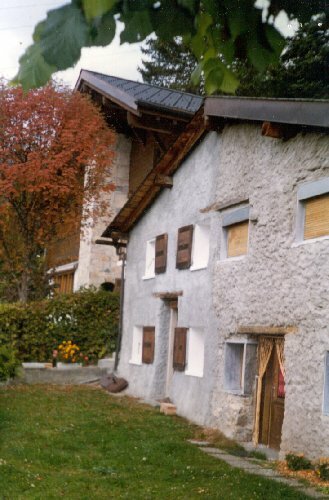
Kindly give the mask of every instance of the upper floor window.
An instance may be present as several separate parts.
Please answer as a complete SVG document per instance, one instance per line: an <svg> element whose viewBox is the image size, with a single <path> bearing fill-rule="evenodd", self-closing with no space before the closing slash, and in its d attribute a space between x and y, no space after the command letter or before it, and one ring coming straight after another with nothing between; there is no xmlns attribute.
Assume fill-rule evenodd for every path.
<svg viewBox="0 0 329 500"><path fill-rule="evenodd" d="M298 191L297 231L297 240L307 240L320 238L329 236L329 178L320 179L320 180L300 185Z"/></svg>
<svg viewBox="0 0 329 500"><path fill-rule="evenodd" d="M168 238L167 234L162 234L151 240L147 241L146 248L146 254L144 279L154 278L156 274L160 274L166 272L167 260L167 246Z"/></svg>
<svg viewBox="0 0 329 500"><path fill-rule="evenodd" d="M205 224L196 224L194 228L194 232L192 250L192 263L191 270L196 270L206 268L208 264L209 258L209 245L210 229L209 225Z"/></svg>
<svg viewBox="0 0 329 500"><path fill-rule="evenodd" d="M249 207L243 207L223 215L223 220L222 224L223 230L223 243L221 253L221 258L226 258L239 257L248 254L249 225Z"/></svg>

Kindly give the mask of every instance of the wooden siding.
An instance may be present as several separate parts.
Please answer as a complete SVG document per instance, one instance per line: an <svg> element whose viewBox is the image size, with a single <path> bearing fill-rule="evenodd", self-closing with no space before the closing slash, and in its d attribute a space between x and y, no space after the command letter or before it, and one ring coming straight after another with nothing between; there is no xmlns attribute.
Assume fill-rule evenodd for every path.
<svg viewBox="0 0 329 500"><path fill-rule="evenodd" d="M243 221L245 222L238 223L228 227L227 230L227 257L233 257L247 254L248 246L248 239L249 221Z"/></svg>

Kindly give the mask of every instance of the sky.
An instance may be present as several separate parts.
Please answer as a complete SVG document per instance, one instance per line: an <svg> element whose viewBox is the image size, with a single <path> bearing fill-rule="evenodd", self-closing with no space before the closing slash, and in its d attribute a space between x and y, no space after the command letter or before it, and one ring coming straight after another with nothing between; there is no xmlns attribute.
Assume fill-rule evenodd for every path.
<svg viewBox="0 0 329 500"><path fill-rule="evenodd" d="M32 44L32 36L35 25L46 17L47 11L71 2L67 0L0 0L0 77L10 80L17 74L19 57L23 54L28 46ZM81 68L91 70L124 78L141 81L141 77L137 69L138 65L141 65L141 57L140 44L126 44L120 45L118 33L109 47L83 48L81 58L74 68L56 74L57 78L73 88L79 76ZM277 21L277 25L285 35L292 35L296 27L296 23L289 23L283 12ZM257 0L256 5L265 7L269 0Z"/></svg>
<svg viewBox="0 0 329 500"><path fill-rule="evenodd" d="M17 74L19 57L23 54L28 46L32 44L32 36L35 25L46 17L47 11L71 2L63 0L0 0L0 77L10 80ZM120 46L118 34L111 45L106 47L83 48L81 58L74 68L56 74L57 78L74 88L81 68L100 72L129 79L142 81L141 77L137 70L137 66L141 64L141 57L140 44L124 44Z"/></svg>

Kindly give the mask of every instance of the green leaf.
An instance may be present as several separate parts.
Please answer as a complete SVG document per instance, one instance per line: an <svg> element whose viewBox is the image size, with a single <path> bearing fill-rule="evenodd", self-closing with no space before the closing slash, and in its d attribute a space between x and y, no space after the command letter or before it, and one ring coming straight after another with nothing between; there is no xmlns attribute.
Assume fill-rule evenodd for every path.
<svg viewBox="0 0 329 500"><path fill-rule="evenodd" d="M220 90L225 93L230 94L234 94L239 85L239 80L235 74L230 70L226 68L224 70L224 75L223 79L221 83Z"/></svg>
<svg viewBox="0 0 329 500"><path fill-rule="evenodd" d="M13 79L13 83L17 84L21 84L25 91L31 88L36 88L45 85L49 80L52 74L57 68L46 63L42 55L41 49L39 44L35 43L34 45L30 46L19 60L20 66L17 76Z"/></svg>
<svg viewBox="0 0 329 500"><path fill-rule="evenodd" d="M191 39L190 46L193 53L197 59L200 59L204 51L204 37L198 33Z"/></svg>
<svg viewBox="0 0 329 500"><path fill-rule="evenodd" d="M270 45L277 56L279 56L281 53L285 45L285 40L283 36L278 32L278 30L274 28L274 26L269 25L265 25L265 29L266 37Z"/></svg>
<svg viewBox="0 0 329 500"><path fill-rule="evenodd" d="M164 41L169 41L176 36L182 36L191 32L194 36L195 31L194 24L194 16L190 15L186 10L180 7L172 0L167 0L160 7L152 12L152 22L156 35Z"/></svg>
<svg viewBox="0 0 329 500"><path fill-rule="evenodd" d="M120 40L121 44L126 42L131 43L139 42L143 40L153 31L153 27L151 21L149 11L145 10L141 11L137 11L125 15L121 15L120 20L125 23L125 27L120 36Z"/></svg>
<svg viewBox="0 0 329 500"><path fill-rule="evenodd" d="M86 19L89 21L95 18L101 17L108 12L113 9L118 0L82 0L82 7L85 14Z"/></svg>
<svg viewBox="0 0 329 500"><path fill-rule="evenodd" d="M112 13L109 13L102 17L102 18L99 22L95 24L91 31L91 40L89 45L94 46L92 45L99 46L105 46L109 45L112 41L115 35L116 29L116 23L114 17Z"/></svg>
<svg viewBox="0 0 329 500"><path fill-rule="evenodd" d="M212 17L209 13L205 12L202 12L197 16L196 21L198 33L200 35L205 35L208 29L208 27L212 25L213 21Z"/></svg>
<svg viewBox="0 0 329 500"><path fill-rule="evenodd" d="M224 74L221 67L220 69L219 65L218 67L209 72L205 80L205 89L207 94L210 95L214 93L219 90L220 87L224 77Z"/></svg>
<svg viewBox="0 0 329 500"><path fill-rule="evenodd" d="M82 14L81 10L71 5L67 5L55 10L49 11L40 36L40 44L43 56L48 64L56 66L57 70L63 70L71 66L79 59L81 52L81 48L87 45L88 41L88 27Z"/></svg>
<svg viewBox="0 0 329 500"><path fill-rule="evenodd" d="M198 86L201 76L203 68L203 62L200 62L195 68L192 73L190 79L193 86Z"/></svg>

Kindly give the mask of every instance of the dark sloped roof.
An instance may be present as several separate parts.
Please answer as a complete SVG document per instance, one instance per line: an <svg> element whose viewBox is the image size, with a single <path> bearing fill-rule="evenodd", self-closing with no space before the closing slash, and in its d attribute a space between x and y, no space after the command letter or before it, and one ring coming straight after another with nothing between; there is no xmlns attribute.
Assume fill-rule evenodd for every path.
<svg viewBox="0 0 329 500"><path fill-rule="evenodd" d="M94 84L97 79L102 83L102 90L105 91L108 89L109 98L114 88L120 91L120 94L126 94L131 103L132 98L136 105L151 105L156 108L194 115L202 105L203 98L194 94L182 92L177 90L166 89L148 84L137 82L95 72L86 70L82 70L77 85L83 80L88 80L88 76L92 77Z"/></svg>

